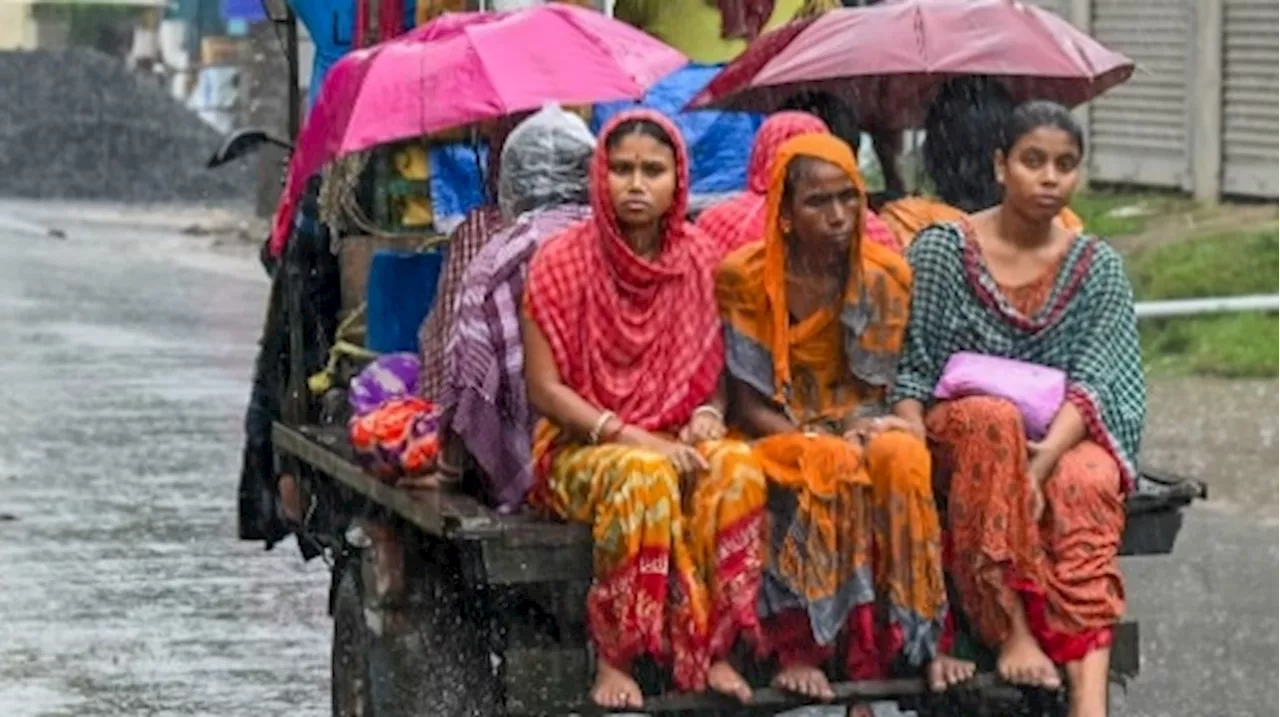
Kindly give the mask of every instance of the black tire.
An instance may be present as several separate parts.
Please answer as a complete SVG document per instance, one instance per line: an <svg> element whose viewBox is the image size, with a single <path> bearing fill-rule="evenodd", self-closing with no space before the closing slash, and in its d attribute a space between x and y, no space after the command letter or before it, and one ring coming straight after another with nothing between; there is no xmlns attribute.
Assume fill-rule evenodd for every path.
<svg viewBox="0 0 1280 717"><path fill-rule="evenodd" d="M371 640L365 621L359 571L359 559L346 561L334 590L333 603L333 638L331 656L331 692L333 717L375 717L370 689L369 652Z"/></svg>

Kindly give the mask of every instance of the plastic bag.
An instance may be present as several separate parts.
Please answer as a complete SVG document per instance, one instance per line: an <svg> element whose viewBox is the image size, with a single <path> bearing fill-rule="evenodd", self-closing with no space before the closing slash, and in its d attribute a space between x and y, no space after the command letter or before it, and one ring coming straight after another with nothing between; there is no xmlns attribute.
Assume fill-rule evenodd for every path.
<svg viewBox="0 0 1280 717"><path fill-rule="evenodd" d="M502 151L499 181L499 208L510 219L539 206L574 203L586 204L590 161L596 140L582 118L555 105L548 105L518 125L508 137Z"/></svg>
<svg viewBox="0 0 1280 717"><path fill-rule="evenodd" d="M1063 371L1018 360L969 352L959 352L951 356L945 364L941 378L933 393L936 398L946 400L976 395L992 396L1005 399L1013 403L1023 416L1025 429L1029 438L1036 440L1043 438L1066 398L1067 376Z"/></svg>

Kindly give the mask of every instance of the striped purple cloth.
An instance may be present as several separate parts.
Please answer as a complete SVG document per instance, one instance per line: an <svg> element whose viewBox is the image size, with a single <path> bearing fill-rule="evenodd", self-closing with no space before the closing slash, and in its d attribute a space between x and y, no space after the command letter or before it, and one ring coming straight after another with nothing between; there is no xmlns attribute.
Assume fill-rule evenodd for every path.
<svg viewBox="0 0 1280 717"><path fill-rule="evenodd" d="M450 235L447 255L431 310L419 329L420 356L422 365L419 386L419 395L438 403L446 378L446 364L447 342L452 333L467 270L485 246L505 228L505 221L497 206L485 206L470 211L463 222Z"/></svg>
<svg viewBox="0 0 1280 717"><path fill-rule="evenodd" d="M500 510L514 510L521 505L532 482L531 459L532 412L528 403L523 373L524 359L519 318L528 265L538 245L590 216L589 206L564 205L529 211L489 241L468 267L458 308L446 352L446 376L439 399L445 415L442 424L459 436L484 473L488 498Z"/></svg>

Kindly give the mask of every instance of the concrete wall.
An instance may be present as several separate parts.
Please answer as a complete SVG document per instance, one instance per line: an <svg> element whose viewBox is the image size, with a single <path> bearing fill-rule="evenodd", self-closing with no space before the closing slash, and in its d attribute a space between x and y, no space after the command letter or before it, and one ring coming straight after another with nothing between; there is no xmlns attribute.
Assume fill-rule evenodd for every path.
<svg viewBox="0 0 1280 717"><path fill-rule="evenodd" d="M1280 61L1280 5L1274 0L1041 0L1036 3L1058 12L1109 46L1131 57L1138 66L1131 79L1081 110L1090 140L1090 179L1181 190L1210 202L1224 195L1272 198L1280 196L1277 149Z"/></svg>
<svg viewBox="0 0 1280 717"><path fill-rule="evenodd" d="M0 50L8 50L31 49L34 45L34 26L32 25L30 4L0 4Z"/></svg>

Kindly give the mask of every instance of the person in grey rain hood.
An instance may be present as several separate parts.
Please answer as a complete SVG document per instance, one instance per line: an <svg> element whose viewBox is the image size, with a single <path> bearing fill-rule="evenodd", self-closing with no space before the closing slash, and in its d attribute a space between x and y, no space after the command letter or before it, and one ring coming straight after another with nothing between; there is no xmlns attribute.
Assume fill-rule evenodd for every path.
<svg viewBox="0 0 1280 717"><path fill-rule="evenodd" d="M531 483L530 439L533 422L522 371L524 361L519 313L530 258L542 242L590 216L587 194L589 165L596 140L580 117L556 106L549 106L522 122L508 137L502 155L497 199L507 228L493 237L470 264L464 278L457 316L447 344L445 375L440 400L444 413L445 449L436 479L457 478L462 466L455 463L459 452L469 456L482 473L486 497L498 509L514 510L522 503Z"/></svg>

